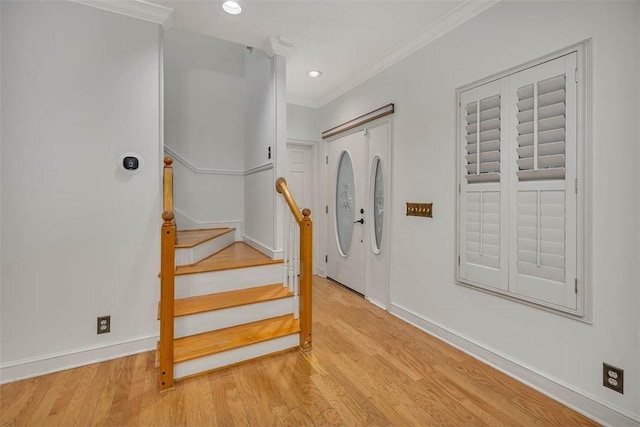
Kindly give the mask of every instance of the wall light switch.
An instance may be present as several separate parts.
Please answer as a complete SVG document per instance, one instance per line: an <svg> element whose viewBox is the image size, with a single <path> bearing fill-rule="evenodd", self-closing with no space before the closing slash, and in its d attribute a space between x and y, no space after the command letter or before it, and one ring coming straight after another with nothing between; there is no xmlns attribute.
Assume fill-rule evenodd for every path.
<svg viewBox="0 0 640 427"><path fill-rule="evenodd" d="M406 216L412 216L427 217L432 218L432 203L414 203L406 202Z"/></svg>

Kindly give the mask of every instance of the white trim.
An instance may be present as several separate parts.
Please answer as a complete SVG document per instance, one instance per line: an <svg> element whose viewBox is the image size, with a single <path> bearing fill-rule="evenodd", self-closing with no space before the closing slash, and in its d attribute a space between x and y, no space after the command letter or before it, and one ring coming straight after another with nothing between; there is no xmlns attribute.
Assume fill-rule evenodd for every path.
<svg viewBox="0 0 640 427"><path fill-rule="evenodd" d="M174 10L171 8L148 2L141 0L117 1L109 0L70 0L76 3L135 18L150 22L159 24L166 29L172 28L175 24Z"/></svg>
<svg viewBox="0 0 640 427"><path fill-rule="evenodd" d="M365 296L365 300L367 300L367 301L381 309L381 310L388 311L386 305L383 303L374 299L370 298Z"/></svg>
<svg viewBox="0 0 640 427"><path fill-rule="evenodd" d="M193 172L197 174L229 175L234 176L241 176L245 175L245 170L229 170L221 169L201 168L195 165L165 144L164 151L186 167Z"/></svg>
<svg viewBox="0 0 640 427"><path fill-rule="evenodd" d="M466 336L446 327L411 310L395 303L391 303L390 313L429 334L447 343L473 357L574 410L604 425L640 426L640 417L625 410L602 400L602 399L537 369Z"/></svg>
<svg viewBox="0 0 640 427"><path fill-rule="evenodd" d="M88 347L20 360L13 362L0 364L0 384L7 383L69 369L144 352L155 349L159 338L157 334L129 339L122 342Z"/></svg>
<svg viewBox="0 0 640 427"><path fill-rule="evenodd" d="M348 80L324 96L312 99L298 96L288 96L288 102L297 105L314 108L320 108L395 64L441 37L465 22L498 3L501 0L468 0L444 16L406 43L391 52L378 62L354 78Z"/></svg>
<svg viewBox="0 0 640 427"><path fill-rule="evenodd" d="M310 147L314 147L318 145L318 141L307 140L301 139L291 138L287 138L287 145L293 145Z"/></svg>
<svg viewBox="0 0 640 427"><path fill-rule="evenodd" d="M224 175L229 176L245 176L271 169L273 169L274 166L272 161L244 170L232 170L222 169L202 168L197 166L168 146L164 144L164 151L174 159L185 166L194 173L199 174Z"/></svg>
<svg viewBox="0 0 640 427"><path fill-rule="evenodd" d="M251 238L243 234L243 242L262 253L267 256L273 259L284 259L284 250L277 250L269 247L264 243Z"/></svg>
<svg viewBox="0 0 640 427"><path fill-rule="evenodd" d="M592 236L593 232L592 223L592 111L593 69L591 47L592 39L587 39L533 60L457 88L455 96L456 126L455 132L456 138L456 229L454 263L454 271L455 283L498 296L589 324L593 324L592 287ZM461 201L461 148L459 141L461 141L461 97L463 93L506 78L572 53L577 53L577 70L580 74L577 81L577 146L576 159L578 171L577 213L576 226L578 230L577 241L577 306L574 310L515 293L508 289L501 289L472 281L460 277L460 263L461 249L460 245Z"/></svg>
<svg viewBox="0 0 640 427"><path fill-rule="evenodd" d="M274 168L274 164L273 161L270 161L252 168L248 169L243 172L243 175L246 176L257 173L272 169Z"/></svg>
<svg viewBox="0 0 640 427"><path fill-rule="evenodd" d="M308 207L311 211L311 218L314 224L313 252L314 256L313 258L314 274L324 275L324 267L319 267L319 265L324 266L324 258L321 253L320 237L324 231L324 227L321 221L325 216L322 212L320 203L321 199L320 191L313 191L311 205ZM293 138L287 138L287 154L290 147L301 147L310 149L311 155L310 169L311 179L311 185L312 189L317 190L321 189L318 167L318 142L310 140L306 140ZM287 166L287 180L289 171Z"/></svg>

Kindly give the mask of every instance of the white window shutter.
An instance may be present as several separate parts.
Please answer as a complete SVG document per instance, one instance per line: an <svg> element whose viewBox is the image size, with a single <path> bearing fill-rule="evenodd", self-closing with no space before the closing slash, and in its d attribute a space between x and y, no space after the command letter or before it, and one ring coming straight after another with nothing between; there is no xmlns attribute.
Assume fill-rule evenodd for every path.
<svg viewBox="0 0 640 427"><path fill-rule="evenodd" d="M506 206L502 201L506 184L500 181L501 163L508 159L507 152L501 149L502 133L501 123L504 117L503 100L501 94L505 82L497 81L463 92L460 96L459 140L460 160L460 193L459 204L460 228L458 245L460 257L459 276L461 280L484 286L507 290L507 268L508 258L506 234L508 224L506 220Z"/></svg>
<svg viewBox="0 0 640 427"><path fill-rule="evenodd" d="M570 309L576 309L577 297L575 291L576 265L576 195L574 189L574 181L576 177L576 84L575 80L576 54L572 53L525 70L510 76L509 96L511 108L509 146L511 150L509 196L511 200L509 218L509 291L532 299Z"/></svg>

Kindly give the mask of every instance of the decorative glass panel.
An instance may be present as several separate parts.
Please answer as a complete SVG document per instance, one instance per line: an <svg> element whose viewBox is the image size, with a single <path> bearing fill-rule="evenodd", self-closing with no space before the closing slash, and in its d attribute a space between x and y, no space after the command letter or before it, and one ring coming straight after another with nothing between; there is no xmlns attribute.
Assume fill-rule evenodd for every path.
<svg viewBox="0 0 640 427"><path fill-rule="evenodd" d="M375 248L380 251L382 240L384 213L384 188L382 164L380 158L376 158L375 162L374 185L373 211L375 242Z"/></svg>
<svg viewBox="0 0 640 427"><path fill-rule="evenodd" d="M338 243L342 254L347 255L351 247L354 225L355 212L354 197L354 173L351 158L348 152L344 151L340 156L337 175L336 186L336 222Z"/></svg>

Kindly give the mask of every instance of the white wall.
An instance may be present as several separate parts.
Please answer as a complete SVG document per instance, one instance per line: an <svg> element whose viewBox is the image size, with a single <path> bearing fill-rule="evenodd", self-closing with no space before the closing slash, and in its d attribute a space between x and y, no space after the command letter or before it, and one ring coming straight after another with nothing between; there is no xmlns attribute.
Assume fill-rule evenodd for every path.
<svg viewBox="0 0 640 427"><path fill-rule="evenodd" d="M502 2L322 108L324 130L393 101L397 107L393 121L391 259L391 311L441 336L596 417L619 421L611 408L640 422L640 333L638 276L640 255L638 209L640 205L638 162L639 157L638 120L640 116L639 95L639 2ZM593 321L591 325L454 284L455 222L455 88L592 37L593 41L593 222ZM625 368L625 395L618 394L602 386L602 361ZM419 220L404 215L403 208L406 201L433 202L434 218Z"/></svg>
<svg viewBox="0 0 640 427"><path fill-rule="evenodd" d="M245 46L212 37L172 28L164 34L165 126L165 143L167 154L174 157L176 216L179 228L201 228L227 225L241 227L244 214L244 133L245 129L244 64Z"/></svg>
<svg viewBox="0 0 640 427"><path fill-rule="evenodd" d="M155 347L157 332L160 208L160 135L159 72L160 26L69 2L2 2L1 33L2 68L1 261L1 380L5 381ZM127 175L116 167L120 153L135 151L145 158L145 168L137 175ZM96 316L111 315L111 334L96 336Z"/></svg>
<svg viewBox="0 0 640 427"><path fill-rule="evenodd" d="M245 52L245 166L246 170L244 202L245 208L244 240L265 253L272 253L276 250L275 229L275 177L274 163L276 150L276 83L272 58L259 49L252 49ZM268 158L268 147L271 147L272 157Z"/></svg>
<svg viewBox="0 0 640 427"><path fill-rule="evenodd" d="M318 142L321 138L321 132L326 129L321 129L320 125L321 125L320 113L318 109L311 108L292 104L287 104L287 138L290 140L299 140L313 142Z"/></svg>

